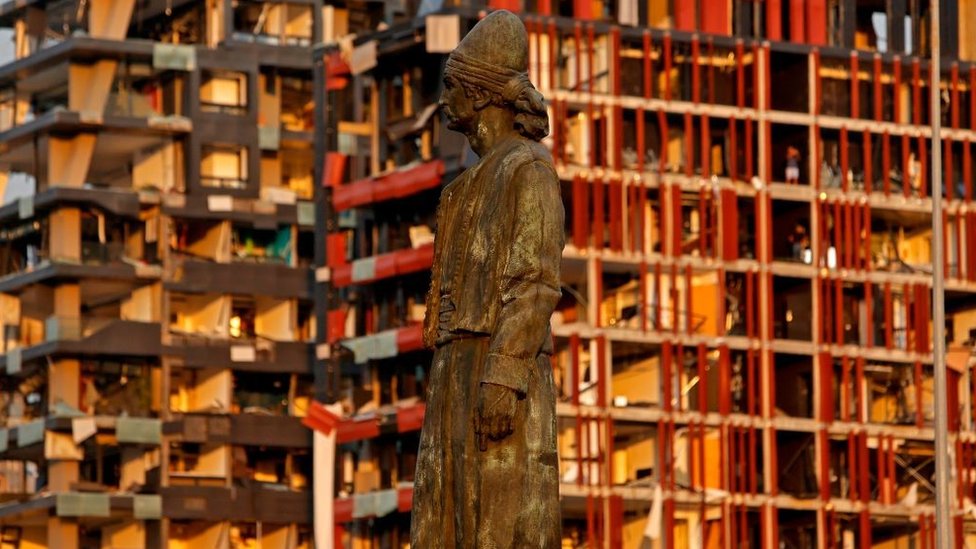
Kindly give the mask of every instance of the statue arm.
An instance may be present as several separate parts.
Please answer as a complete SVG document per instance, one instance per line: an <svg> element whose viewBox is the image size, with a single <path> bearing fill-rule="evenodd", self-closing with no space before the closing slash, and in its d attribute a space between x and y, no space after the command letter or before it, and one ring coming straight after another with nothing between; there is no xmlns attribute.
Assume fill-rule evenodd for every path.
<svg viewBox="0 0 976 549"><path fill-rule="evenodd" d="M505 251L500 279L500 307L492 333L482 382L509 388L522 396L526 393L529 378L536 367L536 357L549 334L550 317L561 294L559 273L564 239L564 214L557 177L551 166L541 161L533 161L519 168L516 173L513 190L511 217L512 227L511 239Z"/></svg>

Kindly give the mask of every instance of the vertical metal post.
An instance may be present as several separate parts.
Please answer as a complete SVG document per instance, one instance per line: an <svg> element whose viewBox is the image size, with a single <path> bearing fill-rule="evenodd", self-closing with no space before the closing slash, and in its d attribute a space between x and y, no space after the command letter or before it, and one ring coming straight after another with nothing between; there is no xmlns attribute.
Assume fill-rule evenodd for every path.
<svg viewBox="0 0 976 549"><path fill-rule="evenodd" d="M951 549L952 541L950 495L950 450L948 436L948 416L947 403L948 389L945 356L945 337L943 221L942 204L944 186L953 182L943 182L941 139L941 79L940 0L930 0L931 44L930 89L930 119L932 131L931 148L931 173L933 209L932 220L933 237L932 241L933 305L933 359L935 390L934 404L935 408L936 500L936 549Z"/></svg>

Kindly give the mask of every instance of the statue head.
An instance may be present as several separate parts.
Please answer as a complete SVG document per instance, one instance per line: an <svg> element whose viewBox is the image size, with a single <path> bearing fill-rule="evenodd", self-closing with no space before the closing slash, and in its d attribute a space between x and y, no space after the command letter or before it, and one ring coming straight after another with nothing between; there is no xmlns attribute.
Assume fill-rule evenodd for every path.
<svg viewBox="0 0 976 549"><path fill-rule="evenodd" d="M497 121L503 127L511 123L508 130L537 141L545 137L549 130L548 116L542 95L537 91L528 78L528 39L526 30L520 19L509 11L499 10L491 13L477 23L448 57L444 79L445 87L440 103L448 119L448 128L465 133L470 138L486 131L499 131Z"/></svg>

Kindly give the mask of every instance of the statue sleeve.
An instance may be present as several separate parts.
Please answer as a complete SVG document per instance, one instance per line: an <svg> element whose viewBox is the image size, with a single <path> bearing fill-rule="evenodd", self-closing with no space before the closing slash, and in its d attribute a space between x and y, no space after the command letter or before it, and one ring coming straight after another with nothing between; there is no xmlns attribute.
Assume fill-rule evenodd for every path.
<svg viewBox="0 0 976 549"><path fill-rule="evenodd" d="M533 161L516 170L511 203L511 237L503 250L499 250L503 262L499 279L501 304L491 336L482 382L505 386L522 395L526 393L529 378L537 366L536 358L549 334L550 317L561 294L559 272L564 239L564 211L560 195L558 178L550 165L542 161Z"/></svg>

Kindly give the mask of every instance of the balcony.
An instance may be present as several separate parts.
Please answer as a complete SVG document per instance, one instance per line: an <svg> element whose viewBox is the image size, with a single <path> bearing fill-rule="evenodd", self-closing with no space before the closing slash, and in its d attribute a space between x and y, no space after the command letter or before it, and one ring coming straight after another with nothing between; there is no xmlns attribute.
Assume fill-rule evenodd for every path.
<svg viewBox="0 0 976 549"><path fill-rule="evenodd" d="M167 288L181 292L195 293L222 292L234 294L264 295L269 297L311 299L311 275L307 269L290 267L286 265L260 262L221 263L186 257L178 257L172 278L166 284Z"/></svg>
<svg viewBox="0 0 976 549"><path fill-rule="evenodd" d="M66 355L144 357L158 356L161 350L160 341L161 328L159 322L144 322L124 320L116 318L77 318L50 316L43 323L40 341L27 346L10 348L0 359L0 366L8 375L20 372L27 362L53 355Z"/></svg>
<svg viewBox="0 0 976 549"><path fill-rule="evenodd" d="M166 355L181 358L183 368L205 368L218 367L244 371L288 373L310 373L313 359L311 345L303 342L274 342L265 340L247 339L234 340L224 339L212 339L187 335L173 336L172 346L166 347Z"/></svg>
<svg viewBox="0 0 976 549"><path fill-rule="evenodd" d="M6 165L10 173L22 173L36 178L38 192L58 186L132 190L149 189L165 190L183 187L182 171L174 169L182 152L180 137L192 131L193 125L190 120L182 117L142 118L111 116L93 116L75 111L56 109L0 134L0 161ZM86 163L86 171L66 171L64 163L70 159ZM93 133L95 137L93 149L87 149L79 139L89 139ZM38 167L38 160L44 160L47 170Z"/></svg>
<svg viewBox="0 0 976 549"><path fill-rule="evenodd" d="M312 500L310 492L302 491L287 491L264 487L242 488L174 486L161 488L160 492L163 498L163 515L172 520L241 521L256 521L276 523L307 523L311 521Z"/></svg>
<svg viewBox="0 0 976 549"><path fill-rule="evenodd" d="M189 413L174 421L167 422L163 429L167 436L173 436L183 442L198 443L207 442L240 445L305 448L311 447L311 438L308 429L303 426L300 418L287 416L272 416L255 414L221 415Z"/></svg>
<svg viewBox="0 0 976 549"><path fill-rule="evenodd" d="M311 201L299 201L295 204L274 203L274 201L238 199L227 195L217 195L201 196L172 194L164 197L162 203L162 210L164 214L186 219L203 220L230 220L235 222L266 226L276 226L282 224L298 224L302 230L310 230L314 225L314 207Z"/></svg>

